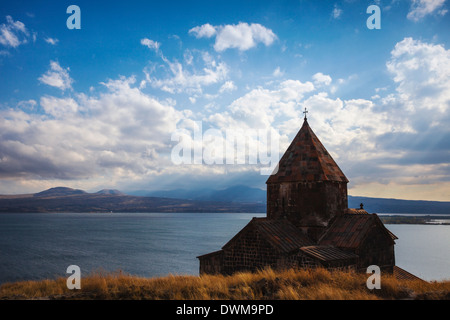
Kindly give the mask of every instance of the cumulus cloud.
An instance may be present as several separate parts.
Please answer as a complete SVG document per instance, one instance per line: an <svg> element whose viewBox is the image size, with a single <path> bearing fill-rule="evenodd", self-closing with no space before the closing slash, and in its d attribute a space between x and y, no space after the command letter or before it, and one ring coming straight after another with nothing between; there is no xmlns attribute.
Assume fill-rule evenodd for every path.
<svg viewBox="0 0 450 320"><path fill-rule="evenodd" d="M443 6L446 0L412 0L410 10L407 15L407 18L416 22L420 20L426 16L435 12ZM439 10L439 14L443 15L446 14L447 10Z"/></svg>
<svg viewBox="0 0 450 320"><path fill-rule="evenodd" d="M397 91L409 110L433 110L438 112L437 115L445 113L449 109L450 93L450 50L445 49L442 45L436 44L431 44L409 38L405 38L397 44L391 54L391 58L387 63L387 69L393 75L393 79L397 84Z"/></svg>
<svg viewBox="0 0 450 320"><path fill-rule="evenodd" d="M73 98L60 98L45 96L40 99L40 104L46 114L26 113L18 109L2 110L0 118L0 157L1 161L0 176L6 179L10 177L47 180L58 179L69 180L110 176L118 178L134 179L158 170L158 165L167 160L157 158L159 154L169 148L170 133L174 131L176 124L182 116L182 112L177 111L171 106L158 101L140 91L135 85L135 78L121 78L103 83L107 91L99 96L87 96L79 93Z"/></svg>
<svg viewBox="0 0 450 320"><path fill-rule="evenodd" d="M17 103L17 107L26 110L32 110L37 106L37 102L33 99L29 99L29 100L20 101Z"/></svg>
<svg viewBox="0 0 450 320"><path fill-rule="evenodd" d="M56 45L59 41L59 40L55 38L48 37L44 39L45 41L46 42L52 45Z"/></svg>
<svg viewBox="0 0 450 320"><path fill-rule="evenodd" d="M203 65L201 72L192 64L193 57L189 58L185 65L176 60L171 61L164 56L160 50L159 52L162 60L164 64L158 66L158 69L164 69L167 73L163 76L159 76L154 73L156 68L146 68L144 71L146 75L146 81L151 85L164 91L171 93L177 93L186 92L190 94L197 94L202 93L203 87L218 83L225 80L229 72L229 69L225 62L219 62L206 52L197 52L201 57L201 61Z"/></svg>
<svg viewBox="0 0 450 320"><path fill-rule="evenodd" d="M72 88L73 79L69 75L70 68L65 69L60 66L59 62L55 61L50 61L50 69L44 74L38 78L39 81L50 86L55 87L63 91Z"/></svg>
<svg viewBox="0 0 450 320"><path fill-rule="evenodd" d="M219 90L220 93L229 92L236 90L237 88L233 81L226 81L221 87Z"/></svg>
<svg viewBox="0 0 450 320"><path fill-rule="evenodd" d="M280 77L284 75L284 72L280 70L280 67L278 67L273 71L272 75L275 77Z"/></svg>
<svg viewBox="0 0 450 320"><path fill-rule="evenodd" d="M262 87L254 89L235 100L227 107L225 111L210 116L209 120L221 129L226 128L240 128L267 129L272 127L277 121L281 121L299 116L299 111L298 104L304 96L314 90L314 85L310 82L303 82L296 80L286 80L281 83L275 88L271 89Z"/></svg>
<svg viewBox="0 0 450 320"><path fill-rule="evenodd" d="M19 21L14 21L11 16L6 16L6 23L0 24L0 44L6 47L10 47L15 48L20 45L28 42L29 32L25 26L25 24Z"/></svg>
<svg viewBox="0 0 450 320"><path fill-rule="evenodd" d="M190 34L194 34L197 38L209 38L215 35L216 33L216 28L208 23L201 26L197 26L189 30L189 31Z"/></svg>
<svg viewBox="0 0 450 320"><path fill-rule="evenodd" d="M322 74L324 73L319 72L319 73L314 74L312 78L313 78L315 84L320 85L325 85L327 86L331 84L332 80L332 78L328 75Z"/></svg>
<svg viewBox="0 0 450 320"><path fill-rule="evenodd" d="M338 8L336 4L332 12L332 16L334 19L338 19L342 14L342 9Z"/></svg>
<svg viewBox="0 0 450 320"><path fill-rule="evenodd" d="M40 104L47 114L52 116L56 118L62 118L73 115L78 111L79 107L75 100L71 98L66 99L62 99L49 96L45 96L40 98Z"/></svg>
<svg viewBox="0 0 450 320"><path fill-rule="evenodd" d="M142 40L141 38L141 44L147 47L152 50L158 51L160 46L160 43L156 41L147 38L143 38Z"/></svg>
<svg viewBox="0 0 450 320"><path fill-rule="evenodd" d="M192 28L189 33L193 34L198 38L204 37L209 38L216 36L214 47L216 51L221 52L231 48L235 48L241 51L245 51L257 46L259 42L269 47L277 38L273 31L259 24L254 23L250 24L241 22L235 25L212 26L208 24Z"/></svg>

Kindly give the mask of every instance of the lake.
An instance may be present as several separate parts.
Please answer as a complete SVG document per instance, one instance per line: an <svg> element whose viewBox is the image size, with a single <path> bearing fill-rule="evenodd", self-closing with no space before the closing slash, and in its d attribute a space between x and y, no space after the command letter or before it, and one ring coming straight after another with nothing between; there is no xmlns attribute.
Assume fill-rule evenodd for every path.
<svg viewBox="0 0 450 320"><path fill-rule="evenodd" d="M146 277L163 276L169 274L185 274L198 275L199 262L196 256L218 250L254 217L262 217L266 214L183 213L38 213L16 214L0 214L0 283L22 280L35 280L47 278L68 277L66 270L69 265L77 265L81 268L82 276L97 270L112 271L121 270L126 273ZM399 238L395 247L397 265L426 280L435 280L450 279L450 225L385 225Z"/></svg>

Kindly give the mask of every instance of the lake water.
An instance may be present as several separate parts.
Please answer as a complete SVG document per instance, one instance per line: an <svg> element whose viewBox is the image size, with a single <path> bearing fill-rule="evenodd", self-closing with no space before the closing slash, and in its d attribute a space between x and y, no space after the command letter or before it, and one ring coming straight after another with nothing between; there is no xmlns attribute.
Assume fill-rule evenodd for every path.
<svg viewBox="0 0 450 320"><path fill-rule="evenodd" d="M0 214L0 283L12 281L63 277L67 277L66 270L69 265L79 265L83 276L96 270L115 271L121 270L126 273L146 277L161 276L169 274L198 274L199 263L196 256L218 250L254 217L262 217L266 214L174 213L35 213L31 214ZM395 248L397 265L426 280L435 280L450 279L450 225L445 225L386 225L399 239Z"/></svg>

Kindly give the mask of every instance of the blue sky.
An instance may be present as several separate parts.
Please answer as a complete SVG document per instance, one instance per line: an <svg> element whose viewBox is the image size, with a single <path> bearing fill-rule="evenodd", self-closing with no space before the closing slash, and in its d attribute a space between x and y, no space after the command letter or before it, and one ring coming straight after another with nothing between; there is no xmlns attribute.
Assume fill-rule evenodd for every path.
<svg viewBox="0 0 450 320"><path fill-rule="evenodd" d="M131 1L109 1L7 1L0 6L0 193L36 192L54 186L66 186L93 191L104 188L116 188L124 191L208 187L219 189L238 184L264 188L267 176L261 175L256 164L220 164L180 165L173 162L172 152L177 142L172 139L174 132L184 129L191 133L200 122L204 130L211 128L223 133L229 130L276 130L280 156L301 126L304 108L309 109L308 122L349 179L349 193L353 195L430 200L450 200L450 131L448 127L450 100L450 6L447 0L311 1ZM381 30L371 30L366 27L367 6L377 4L381 10ZM73 3L81 8L81 30L68 30L66 9ZM185 137L184 143L196 143Z"/></svg>

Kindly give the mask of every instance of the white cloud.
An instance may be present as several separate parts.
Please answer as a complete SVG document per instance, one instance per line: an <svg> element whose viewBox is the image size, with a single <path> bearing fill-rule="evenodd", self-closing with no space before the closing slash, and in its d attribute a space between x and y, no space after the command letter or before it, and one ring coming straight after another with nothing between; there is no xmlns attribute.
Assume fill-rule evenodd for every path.
<svg viewBox="0 0 450 320"><path fill-rule="evenodd" d="M339 18L342 14L343 10L342 12L342 9L338 8L337 5L335 5L333 10L332 13L332 17L335 19Z"/></svg>
<svg viewBox="0 0 450 320"><path fill-rule="evenodd" d="M189 32L198 38L205 37L209 38L215 35L216 37L214 49L219 52L232 48L235 48L241 51L249 50L254 47L259 43L262 43L267 46L270 46L277 38L273 31L259 24L254 23L250 24L241 22L239 24L235 25L212 26L208 24L192 28Z"/></svg>
<svg viewBox="0 0 450 320"><path fill-rule="evenodd" d="M276 121L284 121L293 117L299 117L299 112L298 103L302 100L304 96L314 90L314 85L310 82L303 83L297 80L286 80L279 84L276 88L270 89L260 87L252 90L241 97L233 101L226 109L226 111L217 113L209 117L209 121L215 124L221 129L229 128L268 129L272 127Z"/></svg>
<svg viewBox="0 0 450 320"><path fill-rule="evenodd" d="M58 39L54 38L52 38L48 37L44 39L46 42L52 45L56 45L59 41Z"/></svg>
<svg viewBox="0 0 450 320"><path fill-rule="evenodd" d="M64 91L72 88L73 79L71 79L68 72L71 69L67 68L65 69L61 67L59 63L55 61L50 61L50 69L44 74L38 78L39 81L50 86L58 88Z"/></svg>
<svg viewBox="0 0 450 320"><path fill-rule="evenodd" d="M201 71L197 71L197 68L192 64L193 58L188 59L186 66L176 60L172 61L168 60L160 51L160 56L165 64L161 66L167 71L167 77L163 78L159 78L153 75L155 68L150 69L148 68L144 70L147 82L153 86L169 93L177 93L186 92L190 94L197 93L202 93L202 88L219 82L225 80L229 71L228 66L223 62L218 62L206 52L199 52L204 65Z"/></svg>
<svg viewBox="0 0 450 320"><path fill-rule="evenodd" d="M272 75L275 77L282 77L284 74L284 72L280 70L280 67L278 67L273 71Z"/></svg>
<svg viewBox="0 0 450 320"><path fill-rule="evenodd" d="M233 81L226 81L221 87L219 90L220 93L226 92L230 92L236 90L237 88Z"/></svg>
<svg viewBox="0 0 450 320"><path fill-rule="evenodd" d="M409 110L432 110L437 111L436 115L443 114L450 108L449 104L450 98L450 50L446 50L442 45L434 45L410 38L406 38L397 44L391 54L391 58L387 64L388 71L393 75L393 79L397 84L397 90L399 97Z"/></svg>
<svg viewBox="0 0 450 320"><path fill-rule="evenodd" d="M188 50L186 50L183 55L185 63L188 65L192 65L193 61L193 57L192 53Z"/></svg>
<svg viewBox="0 0 450 320"><path fill-rule="evenodd" d="M56 118L62 118L74 115L78 111L79 107L75 100L71 98L63 99L50 96L45 96L40 98L40 104L41 106L47 114L51 115Z"/></svg>
<svg viewBox="0 0 450 320"><path fill-rule="evenodd" d="M209 38L215 35L216 33L216 28L208 23L201 26L197 26L189 30L190 35L191 34L193 34L198 38Z"/></svg>
<svg viewBox="0 0 450 320"><path fill-rule="evenodd" d="M160 46L160 43L147 38L143 38L142 40L141 38L141 44L148 47L149 49L153 50L158 51Z"/></svg>
<svg viewBox="0 0 450 320"><path fill-rule="evenodd" d="M312 78L313 78L315 84L318 85L325 85L327 86L331 84L332 80L332 78L328 75L322 74L324 73L319 72L319 73L314 74Z"/></svg>
<svg viewBox="0 0 450 320"><path fill-rule="evenodd" d="M0 176L5 179L13 177L28 180L65 180L90 178L95 181L97 179L122 179L126 180L141 179L147 174L153 173L157 174L159 166L164 167L171 162L164 154L170 152L170 135L176 128L176 123L183 117L183 113L175 110L172 106L162 103L143 93L135 85L135 78L122 78L105 82L106 92L97 96L87 96L83 94L77 94L72 98L58 98L50 96L41 97L40 104L46 114L26 113L19 109L0 110L0 157L2 161Z"/></svg>
<svg viewBox="0 0 450 320"><path fill-rule="evenodd" d="M35 100L31 99L23 101L19 101L17 104L17 107L27 110L32 110L36 107L37 103Z"/></svg>
<svg viewBox="0 0 450 320"><path fill-rule="evenodd" d="M428 15L431 14L442 7L446 0L412 0L410 10L407 15L407 18L416 22ZM448 11L446 10L440 10L438 14L443 15Z"/></svg>
<svg viewBox="0 0 450 320"><path fill-rule="evenodd" d="M0 44L1 44L7 47L11 47L15 48L22 44L27 43L29 35L29 33L27 29L23 23L19 21L14 21L11 16L6 16L6 24L0 24Z"/></svg>

